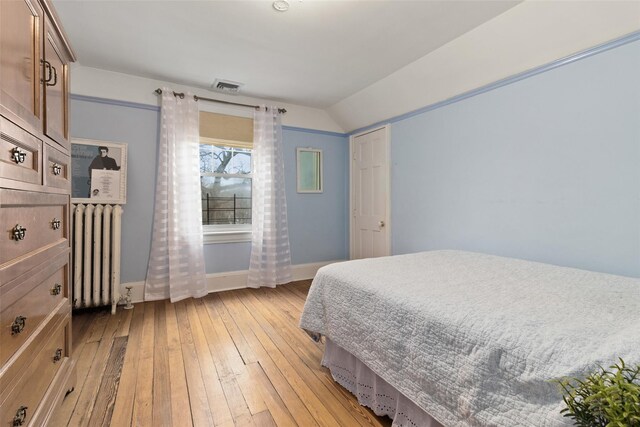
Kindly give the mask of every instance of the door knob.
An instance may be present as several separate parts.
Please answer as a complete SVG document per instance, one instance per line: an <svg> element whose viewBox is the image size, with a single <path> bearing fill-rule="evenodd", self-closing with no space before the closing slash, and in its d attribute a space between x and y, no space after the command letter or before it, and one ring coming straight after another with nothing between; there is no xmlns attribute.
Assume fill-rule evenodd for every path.
<svg viewBox="0 0 640 427"><path fill-rule="evenodd" d="M379 221L379 224L378 224L380 228L384 227L385 226L385 222L383 221Z"/></svg>

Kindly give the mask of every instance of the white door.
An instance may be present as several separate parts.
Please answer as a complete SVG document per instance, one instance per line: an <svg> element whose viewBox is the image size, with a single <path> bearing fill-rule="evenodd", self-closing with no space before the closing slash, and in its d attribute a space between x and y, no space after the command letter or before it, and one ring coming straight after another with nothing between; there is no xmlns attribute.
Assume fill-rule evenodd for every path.
<svg viewBox="0 0 640 427"><path fill-rule="evenodd" d="M389 128L385 127L351 137L351 259L357 259L390 255L389 202Z"/></svg>

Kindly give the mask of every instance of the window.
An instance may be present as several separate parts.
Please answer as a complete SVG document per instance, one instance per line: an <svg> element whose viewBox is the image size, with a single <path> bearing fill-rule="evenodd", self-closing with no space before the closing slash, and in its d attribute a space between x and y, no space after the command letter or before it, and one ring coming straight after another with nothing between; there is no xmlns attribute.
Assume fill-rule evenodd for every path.
<svg viewBox="0 0 640 427"><path fill-rule="evenodd" d="M200 160L203 219L203 225L226 225L251 224L251 150L247 149L223 146L200 144Z"/></svg>
<svg viewBox="0 0 640 427"><path fill-rule="evenodd" d="M211 113L205 113L203 124L203 112L201 112L200 141L200 175L201 181L202 215L205 243L215 243L249 241L251 229L252 147L253 125L251 119Z"/></svg>

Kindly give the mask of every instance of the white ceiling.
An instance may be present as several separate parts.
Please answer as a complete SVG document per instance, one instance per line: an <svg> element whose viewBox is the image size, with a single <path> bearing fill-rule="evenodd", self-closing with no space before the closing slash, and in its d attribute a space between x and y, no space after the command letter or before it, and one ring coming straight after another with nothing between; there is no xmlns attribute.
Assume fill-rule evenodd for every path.
<svg viewBox="0 0 640 427"><path fill-rule="evenodd" d="M368 86L516 5L519 1L474 0L422 1L348 1L291 0L289 12L275 12L270 1L139 1L53 0L81 65L209 89L216 77L244 83L241 91L243 95L320 108L326 108Z"/></svg>

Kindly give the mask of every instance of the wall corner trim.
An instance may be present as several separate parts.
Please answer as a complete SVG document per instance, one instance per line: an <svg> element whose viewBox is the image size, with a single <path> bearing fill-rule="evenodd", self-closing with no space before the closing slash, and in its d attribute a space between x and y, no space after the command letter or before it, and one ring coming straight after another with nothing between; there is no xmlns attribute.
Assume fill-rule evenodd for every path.
<svg viewBox="0 0 640 427"><path fill-rule="evenodd" d="M343 137L347 137L350 135L347 133L343 133L328 131L313 129L304 128L282 125L283 130L302 132L307 133L324 135L328 136Z"/></svg>
<svg viewBox="0 0 640 427"><path fill-rule="evenodd" d="M70 99L80 101L91 102L103 104L121 106L140 109L155 111L160 111L160 107L152 105L112 99L90 96L76 94L70 93Z"/></svg>
<svg viewBox="0 0 640 427"><path fill-rule="evenodd" d="M248 275L248 270L235 271L216 273L211 273L206 275L208 291L210 293L247 288L246 284ZM342 262L347 260L337 260L333 261L328 261L312 263L292 265L292 271L293 281L305 280L312 279L319 268L337 262ZM121 295L126 295L126 287L132 286L132 303L137 303L144 302L144 281L135 282L121 283Z"/></svg>
<svg viewBox="0 0 640 427"><path fill-rule="evenodd" d="M70 94L70 99L78 101L90 102L102 104L119 106L154 111L160 111L160 106L153 105L105 98L76 94ZM337 132L291 126L283 125L283 130L300 132L338 137L348 137L350 134Z"/></svg>
<svg viewBox="0 0 640 427"><path fill-rule="evenodd" d="M537 67L504 78L499 80L454 96L403 114L396 116L350 131L347 135L350 136L364 132L373 128L397 122L476 96L546 72L624 45L640 40L640 31L634 31L634 32L587 49L567 56Z"/></svg>

